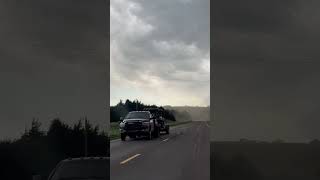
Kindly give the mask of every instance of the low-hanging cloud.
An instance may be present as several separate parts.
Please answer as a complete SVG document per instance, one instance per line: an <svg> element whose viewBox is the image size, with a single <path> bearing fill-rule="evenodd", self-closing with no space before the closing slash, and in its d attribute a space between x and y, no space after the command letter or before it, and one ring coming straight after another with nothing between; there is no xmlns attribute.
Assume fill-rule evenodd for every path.
<svg viewBox="0 0 320 180"><path fill-rule="evenodd" d="M209 40L209 1L205 0L197 1L156 1L152 2L140 0L113 0L111 3L111 37L110 41L111 49L111 104L117 103L119 99L132 98L137 98L147 103L156 104L187 105L209 105L209 99L210 72L209 67L210 63Z"/></svg>
<svg viewBox="0 0 320 180"><path fill-rule="evenodd" d="M274 0L266 1L244 0L240 1L234 0L218 0L212 5L213 17L212 22L214 28L212 34L213 38L214 78L215 117L212 138L216 140L236 140L243 138L266 140L273 140L279 138L290 141L306 141L320 137L319 131L314 128L319 126L319 116L316 112L319 107L319 80L320 76L319 69L320 65L319 56L319 35L320 23L316 20L320 14L316 7L320 6L319 1L312 0L308 1L289 0L279 1Z"/></svg>
<svg viewBox="0 0 320 180"><path fill-rule="evenodd" d="M105 111L107 93L106 72L106 47L108 49L107 2L98 0L87 1L83 0L31 0L29 1L0 1L0 21L2 22L0 30L0 74L1 90L0 97L1 101L0 114L1 123L0 138L9 137L17 137L23 132L25 127L30 127L30 122L34 116L39 118L45 129L55 115L58 111L60 118L68 123L77 122L81 116L87 115L89 120L103 128L107 123Z"/></svg>

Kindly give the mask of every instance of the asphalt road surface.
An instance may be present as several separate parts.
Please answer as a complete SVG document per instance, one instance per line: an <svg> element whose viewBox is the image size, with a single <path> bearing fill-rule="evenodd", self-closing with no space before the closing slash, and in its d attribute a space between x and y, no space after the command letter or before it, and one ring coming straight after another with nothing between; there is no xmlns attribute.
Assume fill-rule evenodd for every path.
<svg viewBox="0 0 320 180"><path fill-rule="evenodd" d="M144 180L210 180L210 156L209 152L210 148L209 139L209 126L207 122L194 122L188 124L171 128L169 135L163 135L159 138L154 139L150 141L144 139L130 140L129 138L124 142L117 140L110 143L111 156L110 163L110 176L111 180L131 180L135 179Z"/></svg>

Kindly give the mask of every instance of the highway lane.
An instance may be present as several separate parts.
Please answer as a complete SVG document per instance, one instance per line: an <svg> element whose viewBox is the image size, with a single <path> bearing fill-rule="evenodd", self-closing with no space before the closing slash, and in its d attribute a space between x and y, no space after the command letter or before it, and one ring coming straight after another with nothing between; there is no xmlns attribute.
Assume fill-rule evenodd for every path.
<svg viewBox="0 0 320 180"><path fill-rule="evenodd" d="M207 122L194 122L192 123L172 128L169 135L163 135L159 138L150 141L142 139L140 140L128 140L124 142L120 141L111 141L110 146L111 155L110 162L110 176L111 180L130 180L134 179L145 180L192 180L197 179L206 180L210 179L210 160L209 127Z"/></svg>

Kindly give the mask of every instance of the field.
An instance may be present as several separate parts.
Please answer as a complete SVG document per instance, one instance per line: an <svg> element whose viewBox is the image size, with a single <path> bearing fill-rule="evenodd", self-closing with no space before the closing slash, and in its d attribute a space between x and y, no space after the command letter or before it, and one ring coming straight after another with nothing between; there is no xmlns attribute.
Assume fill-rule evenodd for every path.
<svg viewBox="0 0 320 180"><path fill-rule="evenodd" d="M224 180L242 179L251 180L279 180L288 179L293 180L297 179L311 180L320 179L320 144L289 143L279 143L235 142L211 142L211 179Z"/></svg>

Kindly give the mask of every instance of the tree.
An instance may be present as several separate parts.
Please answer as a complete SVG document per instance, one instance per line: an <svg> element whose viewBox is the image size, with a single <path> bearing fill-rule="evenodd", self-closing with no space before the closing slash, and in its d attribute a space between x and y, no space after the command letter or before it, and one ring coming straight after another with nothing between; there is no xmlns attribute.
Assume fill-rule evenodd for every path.
<svg viewBox="0 0 320 180"><path fill-rule="evenodd" d="M69 157L82 157L84 154L84 131L83 122L80 120L72 126L70 126L57 118L51 121L47 133L41 130L41 124L38 119L34 118L31 124L31 128L26 130L22 137L13 141L4 141L0 142L0 157L2 166L1 167L0 179L31 179L33 174L40 174L46 176L56 165L60 161ZM89 131L90 136L88 136L88 156L103 156L110 155L107 133L97 133L99 130L98 126L91 125L88 120L87 124Z"/></svg>
<svg viewBox="0 0 320 180"><path fill-rule="evenodd" d="M32 123L31 121L31 126L30 130L26 130L26 132L22 135L21 139L27 139L29 140L35 138L43 137L46 134L40 129L41 127L41 123L38 118L33 118Z"/></svg>
<svg viewBox="0 0 320 180"><path fill-rule="evenodd" d="M53 120L52 121L50 125L49 129L47 133L48 137L61 137L65 135L70 131L70 127L66 124L62 122L59 118L57 118Z"/></svg>
<svg viewBox="0 0 320 180"><path fill-rule="evenodd" d="M81 132L83 128L83 125L81 119L77 121L79 122L73 125L73 131L76 132Z"/></svg>

